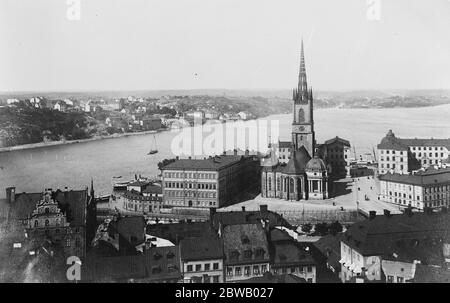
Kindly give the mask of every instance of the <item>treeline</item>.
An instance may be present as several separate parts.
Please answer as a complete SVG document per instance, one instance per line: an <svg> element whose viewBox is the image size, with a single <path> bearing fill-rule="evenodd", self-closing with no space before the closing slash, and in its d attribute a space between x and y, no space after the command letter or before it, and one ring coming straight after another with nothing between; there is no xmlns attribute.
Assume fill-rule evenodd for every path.
<svg viewBox="0 0 450 303"><path fill-rule="evenodd" d="M38 143L44 141L44 137L49 140L55 141L64 139L71 140L75 140L87 138L90 136L88 129L89 124L94 122L89 122L88 118L83 112L69 112L67 113L45 108L37 108L31 107L22 102L16 105L18 106L1 108L0 111L0 127L2 134L6 146L11 146L34 143Z"/></svg>

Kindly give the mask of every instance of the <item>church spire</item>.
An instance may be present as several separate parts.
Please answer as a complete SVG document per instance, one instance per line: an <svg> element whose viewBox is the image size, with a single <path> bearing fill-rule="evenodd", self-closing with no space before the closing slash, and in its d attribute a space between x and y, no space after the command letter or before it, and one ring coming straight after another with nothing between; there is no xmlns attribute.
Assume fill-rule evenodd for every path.
<svg viewBox="0 0 450 303"><path fill-rule="evenodd" d="M307 95L308 90L307 87L306 70L305 66L304 49L303 43L303 39L302 37L301 44L301 55L300 62L299 77L298 88L298 92L301 98L305 98Z"/></svg>

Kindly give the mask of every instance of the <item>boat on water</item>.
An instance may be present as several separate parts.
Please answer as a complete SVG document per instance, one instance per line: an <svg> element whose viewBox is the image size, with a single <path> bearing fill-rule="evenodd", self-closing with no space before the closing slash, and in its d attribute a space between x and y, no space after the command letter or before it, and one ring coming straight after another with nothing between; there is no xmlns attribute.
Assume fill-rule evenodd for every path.
<svg viewBox="0 0 450 303"><path fill-rule="evenodd" d="M158 153L158 150L156 144L156 139L154 135L153 134L154 144L150 150L147 154L148 155L150 155Z"/></svg>

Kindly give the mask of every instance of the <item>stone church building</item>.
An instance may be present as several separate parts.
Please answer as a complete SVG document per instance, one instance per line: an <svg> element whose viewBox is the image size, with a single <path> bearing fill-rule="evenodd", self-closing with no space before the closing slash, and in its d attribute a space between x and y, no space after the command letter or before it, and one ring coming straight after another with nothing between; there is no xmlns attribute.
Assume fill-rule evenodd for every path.
<svg viewBox="0 0 450 303"><path fill-rule="evenodd" d="M308 89L307 83L303 44L302 40L300 66L298 86L293 92L293 102L292 142L279 142L277 151L275 145L271 145L270 157L263 159L261 164L262 168L261 185L262 197L273 198L296 201L304 199L325 199L329 198L329 183L330 176L333 171L333 167L327 164L325 160L324 153L320 152L324 145L317 146L315 138L313 110L313 99L312 88ZM349 148L349 144L346 143L342 150Z"/></svg>

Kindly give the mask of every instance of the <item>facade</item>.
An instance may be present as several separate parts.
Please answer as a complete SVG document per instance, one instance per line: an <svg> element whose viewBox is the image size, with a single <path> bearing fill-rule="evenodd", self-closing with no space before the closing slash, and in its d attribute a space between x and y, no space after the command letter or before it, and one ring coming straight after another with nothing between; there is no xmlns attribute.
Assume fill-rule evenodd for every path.
<svg viewBox="0 0 450 303"><path fill-rule="evenodd" d="M266 231L260 222L259 224L239 224L226 226L219 232L223 240L225 259L225 273L227 282L235 282L257 277L261 277L266 272L270 272L270 258Z"/></svg>
<svg viewBox="0 0 450 303"><path fill-rule="evenodd" d="M450 139L408 139L396 138L391 129L377 146L379 163L378 165L379 173L384 174L388 172L401 173L409 173L422 167L429 167L429 166L442 164L448 162L449 158L450 143Z"/></svg>
<svg viewBox="0 0 450 303"><path fill-rule="evenodd" d="M132 182L127 185L127 190L122 194L115 196L117 202L122 204L124 209L127 211L138 213L159 213L161 209L163 204L163 200L162 189L161 185L157 183L153 183L146 181L135 180L137 181Z"/></svg>
<svg viewBox="0 0 450 303"><path fill-rule="evenodd" d="M438 208L450 206L450 166L444 165L439 168L432 167L425 170L421 170L413 174L386 174L379 177L380 183L380 200L387 202L396 204L403 207L412 207L421 210L425 208Z"/></svg>
<svg viewBox="0 0 450 303"><path fill-rule="evenodd" d="M340 262L342 267L341 278L342 282L347 282L357 278L369 281L407 282L407 279L411 278L413 264L419 264L437 265L445 263L444 254L445 245L450 242L448 231L450 227L449 214L445 212L436 213L430 212L414 213L410 210L400 215L392 215L386 210L384 215L377 216L372 211L369 218L363 221L355 223L345 232L341 240L341 258Z"/></svg>
<svg viewBox="0 0 450 303"><path fill-rule="evenodd" d="M224 283L224 269L223 262L224 258L223 249L223 244L221 240L215 237L201 237L199 238L191 238L180 240L180 246L181 266L184 282L191 283L191 282L200 283Z"/></svg>
<svg viewBox="0 0 450 303"><path fill-rule="evenodd" d="M161 168L162 176L163 199L165 207L192 207L205 209L222 207L233 202L241 194L252 190L257 191L259 183L258 179L260 169L258 160L247 153L245 156L231 155L225 155L217 156L201 159L179 159Z"/></svg>
<svg viewBox="0 0 450 303"><path fill-rule="evenodd" d="M336 179L343 178L348 174L347 170L350 164L349 162L350 156L350 142L337 136L334 138L326 141L318 146L319 157L323 159L328 165L328 169L330 172L330 176Z"/></svg>

